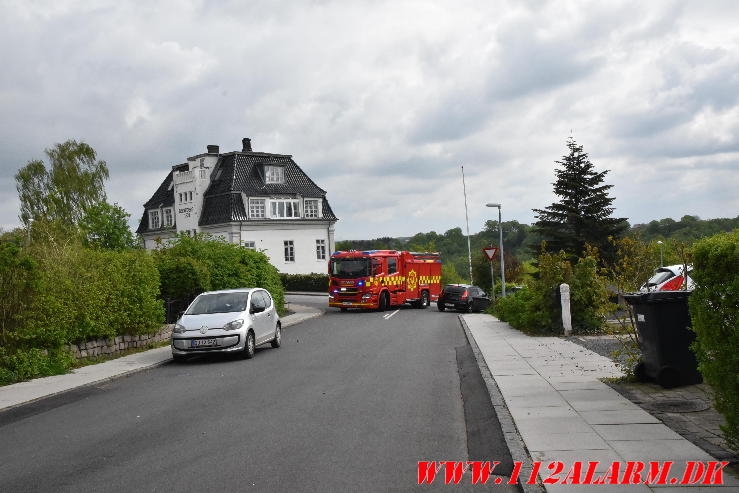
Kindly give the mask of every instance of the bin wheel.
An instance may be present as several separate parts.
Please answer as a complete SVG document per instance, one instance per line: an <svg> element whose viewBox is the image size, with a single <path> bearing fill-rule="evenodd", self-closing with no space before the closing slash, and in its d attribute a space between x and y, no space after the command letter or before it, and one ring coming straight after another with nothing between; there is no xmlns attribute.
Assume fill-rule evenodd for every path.
<svg viewBox="0 0 739 493"><path fill-rule="evenodd" d="M649 376L647 374L646 366L644 362L640 360L637 364L634 369L634 375L638 382L644 382L649 380Z"/></svg>
<svg viewBox="0 0 739 493"><path fill-rule="evenodd" d="M680 385L680 381L681 379L680 374L675 368L664 366L660 368L657 374L657 383L663 387L668 389L676 387Z"/></svg>

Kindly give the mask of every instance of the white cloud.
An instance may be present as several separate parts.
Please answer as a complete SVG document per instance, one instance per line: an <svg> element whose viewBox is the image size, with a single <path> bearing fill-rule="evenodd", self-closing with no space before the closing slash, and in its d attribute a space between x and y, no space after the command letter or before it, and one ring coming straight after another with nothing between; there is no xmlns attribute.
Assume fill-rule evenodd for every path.
<svg viewBox="0 0 739 493"><path fill-rule="evenodd" d="M599 4L577 1L463 1L452 4L416 1L218 2L183 0L163 3L103 2L5 3L0 21L0 42L5 68L0 74L0 196L14 198L13 173L28 160L43 157L43 149L71 137L91 143L112 170L108 194L139 219L143 205L171 166L215 143L225 150L238 149L242 137L251 136L256 150L289 153L325 190L338 217L338 238L403 235L464 225L460 164L467 172L471 229L479 229L491 213L482 206L489 201L502 201L504 217L530 223L533 209L552 202L553 162L561 157L571 130L599 168L609 168L617 212L635 222L690 213L705 217L736 216L738 205L729 185L739 169L739 92L739 35L734 20L739 12L735 2L624 1ZM653 194L667 178L683 191L654 199ZM0 211L0 225L16 224L17 204Z"/></svg>

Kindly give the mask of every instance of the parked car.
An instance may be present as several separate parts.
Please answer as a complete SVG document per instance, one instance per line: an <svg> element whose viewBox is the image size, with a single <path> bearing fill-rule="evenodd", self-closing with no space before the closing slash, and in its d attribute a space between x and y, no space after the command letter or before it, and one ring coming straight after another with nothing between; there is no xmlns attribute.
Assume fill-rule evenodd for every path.
<svg viewBox="0 0 739 493"><path fill-rule="evenodd" d="M681 264L661 267L656 269L648 281L641 286L640 292L661 291L678 290L685 289L684 283L683 270L684 266ZM694 289L694 283L690 275L692 272L692 264L688 264L687 289L690 291Z"/></svg>
<svg viewBox="0 0 739 493"><path fill-rule="evenodd" d="M234 353L248 359L254 356L256 346L269 342L275 349L281 345L281 323L275 308L275 304L269 292L260 288L250 288L205 292L197 296L176 323L171 338L172 355L175 361L182 361L195 354L212 353Z"/></svg>
<svg viewBox="0 0 739 493"><path fill-rule="evenodd" d="M491 301L485 292L480 288L476 286L465 284L449 284L444 287L437 302L437 307L439 311L443 311L447 308L454 308L460 311L469 312L480 312L486 309L490 305Z"/></svg>

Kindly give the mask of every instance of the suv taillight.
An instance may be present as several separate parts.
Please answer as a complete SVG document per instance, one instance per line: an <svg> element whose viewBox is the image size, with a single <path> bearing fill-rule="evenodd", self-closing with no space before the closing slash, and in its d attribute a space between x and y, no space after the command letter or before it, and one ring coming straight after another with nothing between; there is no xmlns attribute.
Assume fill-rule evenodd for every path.
<svg viewBox="0 0 739 493"><path fill-rule="evenodd" d="M464 299L468 297L468 290L465 290L463 294L462 293L462 298Z"/></svg>

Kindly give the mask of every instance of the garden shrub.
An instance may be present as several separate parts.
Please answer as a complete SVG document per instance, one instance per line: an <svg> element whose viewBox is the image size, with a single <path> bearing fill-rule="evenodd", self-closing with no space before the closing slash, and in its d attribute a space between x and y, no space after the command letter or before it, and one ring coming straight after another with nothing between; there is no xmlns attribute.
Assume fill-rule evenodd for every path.
<svg viewBox="0 0 739 493"><path fill-rule="evenodd" d="M160 328L163 318L163 308L159 297L159 274L150 255L140 250L119 251L90 249L72 241L67 244L37 244L22 248L17 245L14 250L6 244L0 245L0 280L3 286L15 286L24 296L23 301L16 308L9 323L3 322L3 335L0 348L0 382L7 383L39 376L62 373L68 369L74 360L73 356L61 347L67 344L83 342L93 339L152 333ZM9 291L8 296L12 299L17 293Z"/></svg>
<svg viewBox="0 0 739 493"><path fill-rule="evenodd" d="M690 311L693 329L696 334L696 340L693 346L699 363L699 368L706 382L711 385L715 393L716 409L726 417L726 424L723 428L728 445L735 450L739 450L739 231L716 235L699 241L694 245L693 256L693 278L696 284L695 289L689 300Z"/></svg>
<svg viewBox="0 0 739 493"><path fill-rule="evenodd" d="M516 328L530 333L557 334L562 332L561 317L561 305L558 295L561 283L570 284L571 302L571 316L573 331L579 333L596 331L603 326L609 303L604 279L599 275L597 253L589 247L584 258L580 258L574 266L569 262L566 252L550 253L542 251L539 258L539 277L528 282L528 287L497 301L492 313Z"/></svg>
<svg viewBox="0 0 739 493"><path fill-rule="evenodd" d="M209 290L216 290L255 287L262 287L270 292L280 313L284 313L284 291L278 271L269 261L268 257L263 253L234 244L203 234L191 236L182 233L166 247L160 249L154 254L157 266L161 266L162 286L169 293L184 294L185 290L178 291L175 286L177 280L167 277L171 274L177 276L190 269L199 276L197 282L193 281L190 296L206 290L207 278L209 278ZM193 261L176 261L171 259L190 259Z"/></svg>
<svg viewBox="0 0 739 493"><path fill-rule="evenodd" d="M329 274L319 274L315 273L309 274L289 274L281 273L280 276L282 283L286 291L326 292L328 290Z"/></svg>

